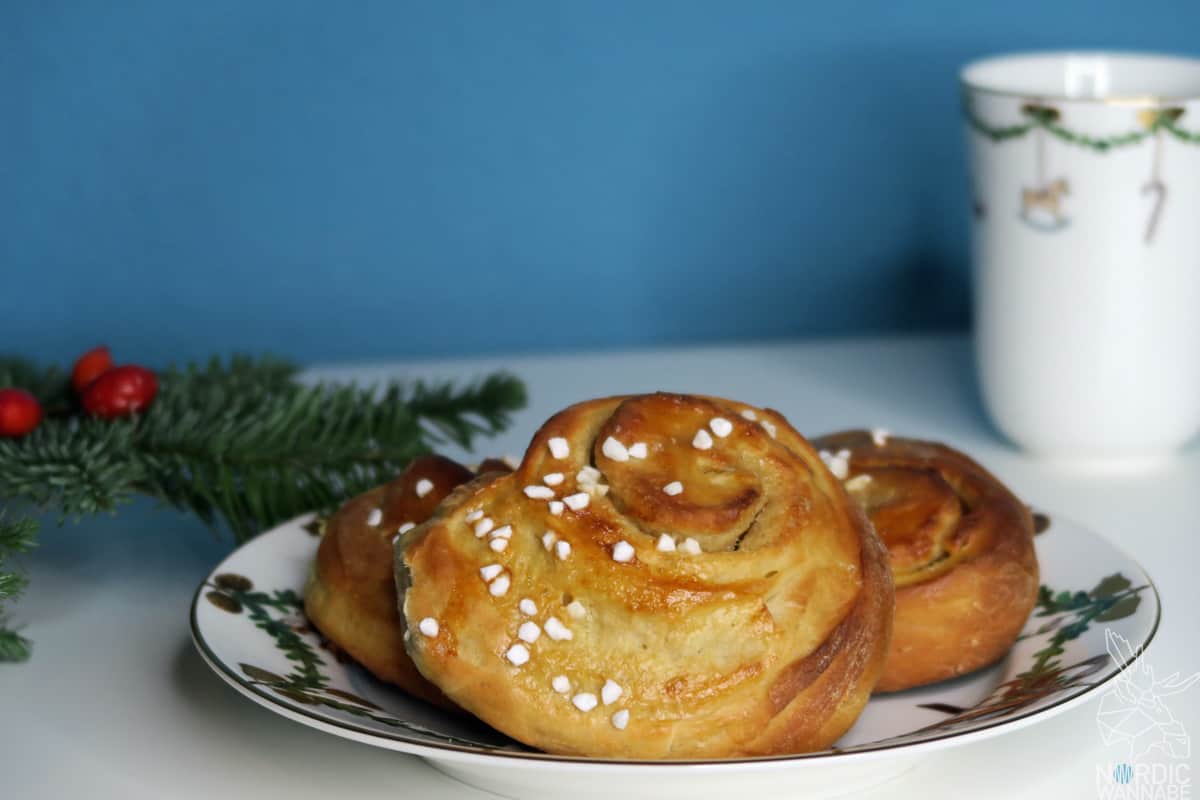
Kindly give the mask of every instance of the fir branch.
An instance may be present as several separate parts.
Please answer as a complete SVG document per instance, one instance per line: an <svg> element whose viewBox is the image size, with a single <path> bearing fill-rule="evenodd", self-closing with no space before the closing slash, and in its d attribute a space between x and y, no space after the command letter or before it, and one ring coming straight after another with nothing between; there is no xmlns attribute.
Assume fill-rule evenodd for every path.
<svg viewBox="0 0 1200 800"><path fill-rule="evenodd" d="M26 587L28 578L7 563L12 556L29 552L36 544L37 522L31 519L9 518L5 512L0 511L0 662L15 662L27 660L30 654L30 642L8 627L4 606L15 599Z"/></svg>
<svg viewBox="0 0 1200 800"><path fill-rule="evenodd" d="M38 400L47 414L60 414L69 410L73 405L68 375L56 366L45 368L39 367L33 362L22 358L0 356L0 388L15 387L21 388L33 394Z"/></svg>
<svg viewBox="0 0 1200 800"><path fill-rule="evenodd" d="M159 374L160 392L151 407L139 419L99 420L78 415L65 374L54 368L41 370L20 359L0 359L0 386L15 385L33 392L47 407L47 417L35 431L19 439L0 439L0 497L56 511L64 521L111 510L138 494L149 495L172 507L196 514L211 526L224 521L239 541L307 510L329 511L347 498L393 478L414 457L446 442L469 448L478 436L495 434L509 424L512 412L525 405L525 388L515 377L499 374L459 389L448 383L392 382L376 387L300 383L294 366L275 359L236 358L168 369ZM0 640L0 659L6 647Z"/></svg>
<svg viewBox="0 0 1200 800"><path fill-rule="evenodd" d="M509 413L524 406L526 399L523 384L509 376L498 373L455 394L450 384L428 385L416 382L409 404L415 414L428 422L443 439L468 448L472 439L477 434L492 435L506 427L510 420Z"/></svg>
<svg viewBox="0 0 1200 800"><path fill-rule="evenodd" d="M296 381L294 368L280 361L236 358L227 365L214 361L205 366L165 370L160 377L162 388L153 406L139 419L109 421L77 417L49 418L35 431L22 439L0 440L0 497L25 500L70 519L114 509L137 493L148 494L176 508L195 513L210 524L223 519L240 540L307 509L327 510L342 500L389 479L417 455L448 441L468 448L477 436L498 433L525 399L523 385L512 376L496 375L459 390L447 383L436 384L391 382L380 390L352 386L304 385Z"/></svg>

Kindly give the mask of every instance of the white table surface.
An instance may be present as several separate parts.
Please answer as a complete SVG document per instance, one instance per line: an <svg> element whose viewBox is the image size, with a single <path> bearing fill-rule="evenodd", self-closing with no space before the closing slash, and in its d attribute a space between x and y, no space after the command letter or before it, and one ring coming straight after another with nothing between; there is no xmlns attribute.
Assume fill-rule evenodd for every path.
<svg viewBox="0 0 1200 800"><path fill-rule="evenodd" d="M0 797L183 798L281 797L347 800L378 797L479 798L490 796L456 783L415 758L342 740L283 719L243 699L206 668L188 640L188 606L196 585L233 545L230 538L175 512L136 502L115 515L60 529L44 527L40 548L26 560L33 586L14 612L36 644L28 664L1 667ZM1136 557L1158 584L1164 606L1162 625L1147 657L1159 675L1200 671L1200 579L1200 452L1195 446L1155 471L1126 474L1087 473L1030 460L1003 442L984 418L973 383L968 341L960 336L796 342L603 354L430 361L313 370L322 378L373 380L387 376L466 379L503 366L526 380L531 401L506 434L481 446L481 452L519 454L537 426L551 413L577 400L608 394L666 389L728 396L781 410L803 433L815 434L847 427L881 425L901 434L942 440L974 455L1034 506L1073 518L1102 533ZM1095 768L1106 761L1092 702L1025 731L931 754L918 768L869 796L899 798L1096 797ZM1190 732L1200 732L1199 687L1170 699L1170 707Z"/></svg>

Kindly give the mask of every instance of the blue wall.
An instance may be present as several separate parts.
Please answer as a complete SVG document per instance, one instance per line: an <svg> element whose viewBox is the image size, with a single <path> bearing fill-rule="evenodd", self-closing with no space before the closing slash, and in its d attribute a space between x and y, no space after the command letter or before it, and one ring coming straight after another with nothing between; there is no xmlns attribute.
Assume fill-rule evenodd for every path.
<svg viewBox="0 0 1200 800"><path fill-rule="evenodd" d="M149 363L231 350L269 350L307 360L642 345L650 343L957 327L967 323L965 194L955 78L958 64L989 51L1069 45L1196 51L1200 2L969 2L570 2L253 2L242 0L53 3L9 1L0 10L0 349L62 360L98 340Z"/></svg>

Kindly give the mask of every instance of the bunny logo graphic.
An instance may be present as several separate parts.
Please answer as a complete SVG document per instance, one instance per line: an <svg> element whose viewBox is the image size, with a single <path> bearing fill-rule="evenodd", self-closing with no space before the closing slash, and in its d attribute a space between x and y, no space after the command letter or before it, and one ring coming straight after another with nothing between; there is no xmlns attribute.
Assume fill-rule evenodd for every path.
<svg viewBox="0 0 1200 800"><path fill-rule="evenodd" d="M1164 699L1184 692L1200 681L1200 672L1182 679L1178 671L1161 680L1144 658L1138 658L1130 644L1123 636L1107 628L1105 635L1107 653L1121 670L1101 700L1097 718L1100 735L1105 745L1121 751L1121 760L1097 769L1097 782L1101 797L1190 797L1190 768L1185 760L1190 758L1190 739L1183 725L1172 713Z"/></svg>

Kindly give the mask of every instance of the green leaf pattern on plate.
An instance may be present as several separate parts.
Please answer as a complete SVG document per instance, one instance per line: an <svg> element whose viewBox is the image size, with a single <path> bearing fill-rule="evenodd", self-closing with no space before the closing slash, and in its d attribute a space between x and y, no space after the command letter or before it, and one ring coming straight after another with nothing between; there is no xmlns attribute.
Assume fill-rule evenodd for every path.
<svg viewBox="0 0 1200 800"><path fill-rule="evenodd" d="M929 704L921 707L951 713L949 717L921 730L927 731L951 728L962 723L1009 715L1050 695L1075 687L1088 685L1089 679L1108 665L1109 657L1105 652L1066 666L1060 658L1066 651L1065 645L1083 635L1094 622L1108 622L1125 618L1135 613L1140 603L1140 595L1148 586L1133 586L1131 581L1119 572L1103 577L1090 591L1056 591L1045 585L1040 587L1032 619L1048 618L1032 632L1022 635L1018 640L1051 634L1045 644L1035 652L1033 666L998 687L984 701L969 709L957 709L940 704Z"/></svg>
<svg viewBox="0 0 1200 800"><path fill-rule="evenodd" d="M949 730L967 723L1007 716L1061 691L1089 685L1089 679L1109 663L1107 652L1067 665L1061 663L1066 644L1082 636L1094 622L1110 622L1134 615L1147 585L1135 586L1123 574L1115 573L1105 577L1089 590L1065 591L1041 585L1031 620L1046 619L1030 633L1023 634L1018 640L1049 635L1042 647L1035 652L1033 666L997 687L987 698L969 709L942 703L923 704L919 707L949 714L947 718L898 739L934 731ZM342 688L331 687L325 661L310 640L317 636L303 613L303 599L294 590L255 591L252 581L240 575L222 574L214 577L205 596L217 608L236 615L245 612L256 627L268 634L294 667L285 676L245 662L238 664L248 681L299 704L323 706L447 743L495 750L497 745L446 734L389 714L376 704ZM1050 524L1046 517L1043 529Z"/></svg>
<svg viewBox="0 0 1200 800"><path fill-rule="evenodd" d="M232 614L245 613L255 626L272 637L276 646L295 667L285 676L252 664L239 663L239 667L252 685L264 687L285 698L303 705L319 705L443 742L480 748L494 749L495 745L446 734L386 713L376 704L349 691L329 686L330 678L324 671L325 661L307 637L313 636L313 630L303 612L303 598L293 590L255 591L251 580L240 575L222 574L214 577L209 585L213 589L204 595L217 607Z"/></svg>

